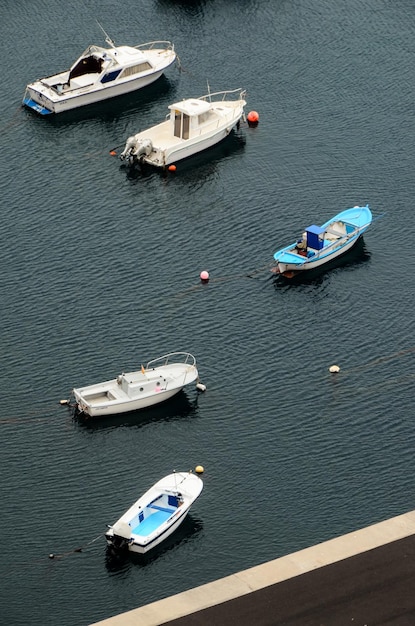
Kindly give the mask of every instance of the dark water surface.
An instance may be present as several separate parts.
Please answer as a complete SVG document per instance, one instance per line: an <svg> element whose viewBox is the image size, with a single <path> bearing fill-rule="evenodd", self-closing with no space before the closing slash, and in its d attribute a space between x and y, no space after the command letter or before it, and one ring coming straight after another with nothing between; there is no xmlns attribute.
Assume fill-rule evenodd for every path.
<svg viewBox="0 0 415 626"><path fill-rule="evenodd" d="M0 268L2 405L0 421L2 530L1 589L2 624L83 626L414 508L414 257L411 226L415 193L415 6L410 0L224 1L126 0L122 3L50 0L2 0L0 27L2 58L0 105L2 145L0 188L2 203ZM159 82L138 94L50 119L39 118L20 106L26 83L65 68L91 43L104 43L96 18L118 44L135 44L154 39L172 39L180 56L182 72L172 67ZM131 177L109 153L130 135L162 120L175 99L206 94L208 81L212 91L242 87L247 90L247 109L261 114L257 129L244 125L225 142L166 176L152 170ZM193 388L159 408L88 424L78 423L59 403L73 387L102 380L176 349L195 353L207 392L198 396ZM102 534L150 485L173 469L188 470L198 464L205 466L205 488L185 524L169 542L146 559L110 559ZM281 283L269 272L274 251L294 239L308 223L322 223L341 209L368 202L377 217L360 247L333 269L294 284ZM210 284L200 285L199 271L210 271ZM342 368L335 378L327 370L334 362Z"/></svg>

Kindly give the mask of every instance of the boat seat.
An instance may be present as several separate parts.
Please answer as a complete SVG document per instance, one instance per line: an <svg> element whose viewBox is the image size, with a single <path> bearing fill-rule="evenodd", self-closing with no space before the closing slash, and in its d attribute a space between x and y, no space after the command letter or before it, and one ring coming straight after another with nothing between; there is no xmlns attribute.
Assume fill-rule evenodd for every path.
<svg viewBox="0 0 415 626"><path fill-rule="evenodd" d="M160 511L165 512L170 514L174 512L175 509L167 508L168 507L163 507L153 504L148 507Z"/></svg>
<svg viewBox="0 0 415 626"><path fill-rule="evenodd" d="M94 73L88 73L90 74L81 75L70 79L70 88L72 89L81 88L93 85L96 81L99 75L100 74Z"/></svg>
<svg viewBox="0 0 415 626"><path fill-rule="evenodd" d="M340 238L345 236L345 233L343 233L339 231L332 229L326 229L326 233L333 235Z"/></svg>

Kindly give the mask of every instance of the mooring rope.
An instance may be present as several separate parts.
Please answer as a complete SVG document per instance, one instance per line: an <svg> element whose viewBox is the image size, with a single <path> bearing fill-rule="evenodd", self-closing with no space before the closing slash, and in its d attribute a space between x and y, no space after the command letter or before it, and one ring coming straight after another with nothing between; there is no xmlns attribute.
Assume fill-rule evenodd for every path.
<svg viewBox="0 0 415 626"><path fill-rule="evenodd" d="M359 365L353 366L344 370L340 370L344 374L352 373L371 367L405 356L411 353L415 352L415 347L411 347L403 350L400 350L392 354L378 357L367 363Z"/></svg>
<svg viewBox="0 0 415 626"><path fill-rule="evenodd" d="M83 545L77 548L75 548L67 552L58 554L50 553L49 552L48 558L51 559L61 559L65 557L69 556L73 554L82 552L89 546L94 543L99 539L104 536L105 536L104 533L100 533L99 535L90 541Z"/></svg>

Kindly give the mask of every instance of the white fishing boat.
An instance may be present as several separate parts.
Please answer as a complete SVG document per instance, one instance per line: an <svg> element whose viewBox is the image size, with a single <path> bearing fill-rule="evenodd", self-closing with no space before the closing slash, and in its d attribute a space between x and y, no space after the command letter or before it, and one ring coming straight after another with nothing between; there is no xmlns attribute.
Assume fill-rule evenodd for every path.
<svg viewBox="0 0 415 626"><path fill-rule="evenodd" d="M226 137L234 127L239 125L241 119L244 113L246 91L239 89L235 90L210 93L202 97L185 99L170 105L168 119L153 127L129 137L120 156L122 160L131 165L137 162L149 164L158 167L164 167L191 156L216 144Z"/></svg>
<svg viewBox="0 0 415 626"><path fill-rule="evenodd" d="M287 278L291 278L301 272L317 268L341 256L353 247L372 222L372 214L368 205L364 206L356 206L339 213L320 226L314 224L306 228L299 240L279 250L273 255L277 264L273 271Z"/></svg>
<svg viewBox="0 0 415 626"><path fill-rule="evenodd" d="M92 417L99 417L117 414L148 407L163 402L176 394L185 386L198 380L198 372L195 357L189 353L183 352L174 352L152 360L138 370L126 373L122 373L115 378L108 381L73 389L72 393L75 399L75 406L79 412ZM203 391L206 387L198 382L197 388Z"/></svg>
<svg viewBox="0 0 415 626"><path fill-rule="evenodd" d="M133 552L145 553L159 544L174 532L185 519L193 502L197 499L203 488L203 482L200 477L190 472L176 472L161 479L134 503L113 526L108 526L108 530L105 534L108 545L116 549L127 549Z"/></svg>
<svg viewBox="0 0 415 626"><path fill-rule="evenodd" d="M110 47L106 48L91 44L74 63L69 70L47 77L39 79L27 85L23 100L24 105L42 115L59 113L132 92L148 85L158 79L162 74L176 59L174 45L168 41L154 41L134 46L115 46L114 42L107 36L105 40Z"/></svg>

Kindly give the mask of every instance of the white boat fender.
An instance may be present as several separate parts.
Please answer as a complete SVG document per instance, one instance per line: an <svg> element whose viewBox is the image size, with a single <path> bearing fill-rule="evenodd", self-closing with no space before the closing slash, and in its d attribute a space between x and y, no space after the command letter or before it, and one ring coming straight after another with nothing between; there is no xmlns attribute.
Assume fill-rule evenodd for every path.
<svg viewBox="0 0 415 626"><path fill-rule="evenodd" d="M206 386L203 384L199 382L196 385L196 387L198 390L203 392L206 391Z"/></svg>

